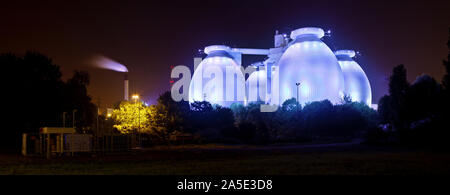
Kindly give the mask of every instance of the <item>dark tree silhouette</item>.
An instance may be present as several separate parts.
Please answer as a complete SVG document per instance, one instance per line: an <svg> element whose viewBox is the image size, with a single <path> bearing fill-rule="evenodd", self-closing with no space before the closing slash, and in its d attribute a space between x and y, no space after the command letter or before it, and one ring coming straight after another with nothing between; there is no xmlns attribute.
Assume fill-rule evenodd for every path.
<svg viewBox="0 0 450 195"><path fill-rule="evenodd" d="M284 111L291 111L300 110L301 108L301 106L297 100L298 99L292 98L290 99L289 99L284 102L283 102L282 106L281 106Z"/></svg>
<svg viewBox="0 0 450 195"><path fill-rule="evenodd" d="M445 68L446 72L442 80L443 89L443 95L442 99L444 100L443 103L441 110L442 110L443 117L443 121L450 119L450 73L449 75L450 69L450 27L449 30L449 38L447 42L447 45L449 52L446 60L443 60L443 64ZM449 126L450 128L449 122L447 122L445 126L448 128Z"/></svg>
<svg viewBox="0 0 450 195"><path fill-rule="evenodd" d="M88 94L87 89L87 85L88 87L90 81L90 77L88 73L83 71L75 71L73 77L69 79L66 83L64 92L65 106L64 110L68 111L72 109L72 112L69 112L70 115L75 114L75 124L78 131L82 131L84 127L90 127L94 123L94 119L96 116L95 111L96 113L96 106L91 102L91 98ZM84 129L85 130L89 129Z"/></svg>
<svg viewBox="0 0 450 195"><path fill-rule="evenodd" d="M450 145L447 139L450 135L449 126L449 115L450 111L449 104L449 73L450 47L450 36L447 45L449 48L449 54L447 58L444 62L446 73L442 81L442 85L430 76L426 75L419 76L411 85L407 82L406 75L406 69L401 65L394 67L389 84L389 94L382 97L379 102L378 112L382 123L391 125L394 131L390 132L374 131L372 138L388 140L387 138L393 138L396 143L409 146L432 147L435 149L447 149Z"/></svg>
<svg viewBox="0 0 450 195"><path fill-rule="evenodd" d="M429 119L436 116L439 112L441 105L442 107L441 90L442 92L441 86L435 79L428 75L423 75L418 77L413 83L410 88L407 98L408 111L407 113L408 121L412 122L418 120Z"/></svg>
<svg viewBox="0 0 450 195"><path fill-rule="evenodd" d="M392 119L391 113L390 110L390 96L388 95L383 95L385 96L381 97L378 103L378 111L380 122L380 123L385 124L390 123Z"/></svg>
<svg viewBox="0 0 450 195"><path fill-rule="evenodd" d="M150 119L151 127L154 134L164 142L169 142L172 134L186 131L185 127L188 127L187 122L189 111L189 104L183 101L179 102L175 102L172 98L170 92L165 92L157 99L157 104L153 106L152 113Z"/></svg>
<svg viewBox="0 0 450 195"><path fill-rule="evenodd" d="M450 27L449 30L449 38L447 44L447 46L449 50L449 52L446 60L443 60L443 64L445 68L446 72L446 73L443 78L442 82L444 89L448 92L450 89L450 74L449 76L450 68Z"/></svg>
<svg viewBox="0 0 450 195"><path fill-rule="evenodd" d="M334 125L334 119L335 115L332 103L328 100L324 100L322 101L312 102L305 105L303 109L304 115L305 124L305 128L309 137L318 136L325 136L328 130L336 130L329 127Z"/></svg>
<svg viewBox="0 0 450 195"><path fill-rule="evenodd" d="M407 73L404 65L399 65L393 68L393 73L389 80L389 94L390 96L389 101L390 113L391 121L395 129L402 130L408 128L407 120L405 117L407 111L407 107L406 96L410 86L407 80Z"/></svg>
<svg viewBox="0 0 450 195"><path fill-rule="evenodd" d="M63 112L67 112L66 119L66 124L71 125L71 114L74 109L77 109L77 121L81 122L76 124L80 128L89 127L92 123L93 112L94 108L86 91L86 87L89 83L89 77L87 73L81 72L75 72L74 77L65 82L61 80L62 75L59 66L53 63L51 59L37 52L27 52L21 56L10 53L0 54L0 66L5 67L6 72L11 80L8 81L13 84L7 93L10 102L6 105L11 113L6 114L6 124L4 130L0 136L0 145L17 151L20 147L22 133L37 133L40 127L49 126L54 127L63 125Z"/></svg>

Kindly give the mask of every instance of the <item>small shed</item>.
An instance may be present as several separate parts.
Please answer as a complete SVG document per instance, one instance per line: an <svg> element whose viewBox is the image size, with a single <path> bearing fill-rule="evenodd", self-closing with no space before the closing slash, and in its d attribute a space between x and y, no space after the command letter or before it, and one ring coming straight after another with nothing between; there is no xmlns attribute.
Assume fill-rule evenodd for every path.
<svg viewBox="0 0 450 195"><path fill-rule="evenodd" d="M39 129L39 144L38 144L40 148L38 150L41 152L45 150L47 158L50 158L52 152L60 153L60 154L64 153L64 135L69 134L74 134L76 133L75 128L57 127L43 127ZM23 155L27 155L28 151L26 150L30 147L27 146L28 140L28 134L24 133L22 139L23 139L22 144L22 153Z"/></svg>

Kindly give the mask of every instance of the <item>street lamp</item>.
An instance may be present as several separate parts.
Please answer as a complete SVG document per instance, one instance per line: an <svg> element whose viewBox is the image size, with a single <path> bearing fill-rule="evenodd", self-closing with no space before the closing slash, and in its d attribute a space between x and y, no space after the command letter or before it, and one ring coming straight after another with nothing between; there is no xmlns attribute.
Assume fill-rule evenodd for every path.
<svg viewBox="0 0 450 195"><path fill-rule="evenodd" d="M134 94L133 96L132 94L132 99L135 100L135 103L138 109L138 129L136 134L137 136L139 132L140 134L140 108L138 104L137 103L139 99L139 95L138 94ZM139 146L140 144L140 139L138 138Z"/></svg>
<svg viewBox="0 0 450 195"><path fill-rule="evenodd" d="M74 109L72 112L72 118L73 128L75 128L75 114L77 111L77 109Z"/></svg>
<svg viewBox="0 0 450 195"><path fill-rule="evenodd" d="M299 104L299 87L301 83L299 82L295 83L295 84L297 87L297 101Z"/></svg>
<svg viewBox="0 0 450 195"><path fill-rule="evenodd" d="M66 117L65 117L67 112L63 112L63 126L65 129L65 125Z"/></svg>

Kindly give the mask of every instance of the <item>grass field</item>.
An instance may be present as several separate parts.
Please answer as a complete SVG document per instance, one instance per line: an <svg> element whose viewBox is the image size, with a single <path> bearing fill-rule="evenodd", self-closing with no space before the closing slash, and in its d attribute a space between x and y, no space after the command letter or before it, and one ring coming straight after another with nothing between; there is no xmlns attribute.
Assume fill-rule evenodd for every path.
<svg viewBox="0 0 450 195"><path fill-rule="evenodd" d="M216 174L223 175L343 175L378 174L389 175L446 174L450 174L450 153L445 153L400 149L371 147L360 145L342 145L317 147L287 146L277 146L265 147L251 146L196 145L192 146L151 148L127 154L99 155L86 154L73 157L60 157L49 160L36 157L23 157L19 155L0 155L0 174L127 174L172 175L212 175Z"/></svg>

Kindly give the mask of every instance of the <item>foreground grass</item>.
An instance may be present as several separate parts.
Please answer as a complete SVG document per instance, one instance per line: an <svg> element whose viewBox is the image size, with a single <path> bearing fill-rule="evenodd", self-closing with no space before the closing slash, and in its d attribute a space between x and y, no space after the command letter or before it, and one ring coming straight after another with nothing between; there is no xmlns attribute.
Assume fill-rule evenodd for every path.
<svg viewBox="0 0 450 195"><path fill-rule="evenodd" d="M18 158L0 162L0 174L123 174L176 175L212 175L216 174L223 175L312 175L373 174L450 174L450 155L443 153L435 153L420 151L397 151L357 148L331 149L297 149L281 150L277 149L257 150L238 148L224 150L206 149L179 149L173 150L160 148L132 155L122 155L110 156L65 158L48 161L41 159Z"/></svg>

